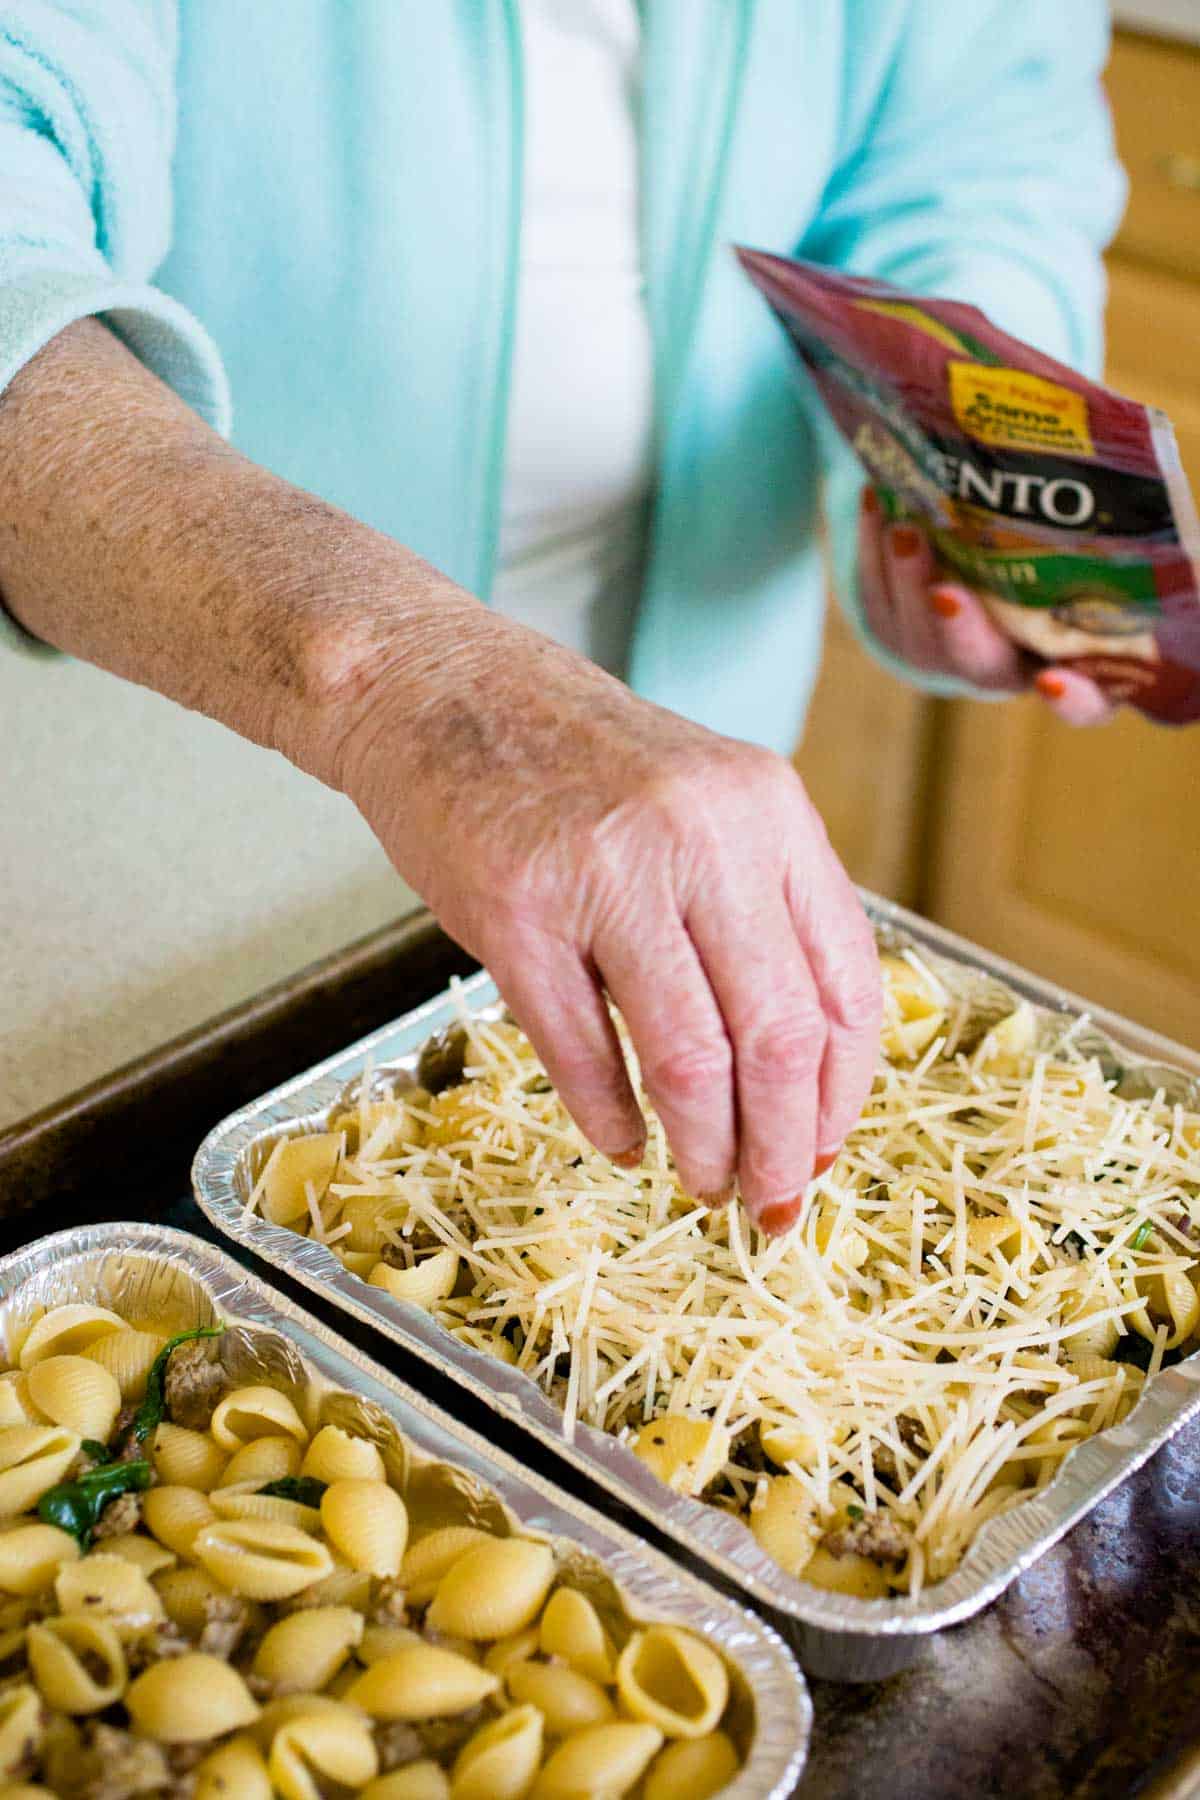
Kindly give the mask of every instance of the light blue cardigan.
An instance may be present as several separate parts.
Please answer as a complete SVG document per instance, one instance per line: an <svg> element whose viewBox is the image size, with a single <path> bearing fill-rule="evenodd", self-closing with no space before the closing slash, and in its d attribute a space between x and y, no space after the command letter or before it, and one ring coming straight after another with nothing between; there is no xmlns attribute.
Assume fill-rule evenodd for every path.
<svg viewBox="0 0 1200 1800"><path fill-rule="evenodd" d="M518 0L114 0L8 0L0 9L0 384L71 319L101 312L141 357L224 432L237 396L237 443L253 457L398 537L484 597L495 560L518 244L522 114ZM774 321L733 266L734 239L978 302L1008 329L1089 370L1099 361L1100 255L1123 194L1097 80L1107 41L1101 0L645 0L644 239L657 378L658 486L651 564L636 624L631 676L637 690L725 732L789 749L819 661L823 590L816 509L823 460L840 593L854 615L854 470L814 422Z"/></svg>

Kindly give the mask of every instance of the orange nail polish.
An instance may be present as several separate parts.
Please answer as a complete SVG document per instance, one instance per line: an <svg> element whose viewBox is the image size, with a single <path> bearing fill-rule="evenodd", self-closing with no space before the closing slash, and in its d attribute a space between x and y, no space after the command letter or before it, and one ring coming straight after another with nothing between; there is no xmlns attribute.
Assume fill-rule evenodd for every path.
<svg viewBox="0 0 1200 1800"><path fill-rule="evenodd" d="M642 1162L645 1149L645 1139L621 1152L612 1154L610 1160L620 1167L627 1169L637 1168Z"/></svg>
<svg viewBox="0 0 1200 1800"><path fill-rule="evenodd" d="M765 1208L758 1216L756 1222L759 1228L768 1236L777 1237L783 1234L794 1224L800 1213L801 1201L798 1199L792 1202L782 1202L773 1204Z"/></svg>
<svg viewBox="0 0 1200 1800"><path fill-rule="evenodd" d="M908 525L900 525L895 528L892 535L892 544L895 554L903 558L915 556L920 550L923 542L922 535L916 528Z"/></svg>
<svg viewBox="0 0 1200 1800"><path fill-rule="evenodd" d="M815 1160L814 1167L814 1176L819 1176L825 1172L832 1166L836 1159L837 1152L818 1155Z"/></svg>
<svg viewBox="0 0 1200 1800"><path fill-rule="evenodd" d="M696 1197L702 1204L715 1210L728 1204L732 1198L735 1190L735 1183L731 1180L716 1190L698 1193Z"/></svg>
<svg viewBox="0 0 1200 1800"><path fill-rule="evenodd" d="M1066 684L1062 677L1050 671L1046 671L1037 676L1035 684L1038 691L1044 698L1051 700L1061 699L1066 694Z"/></svg>
<svg viewBox="0 0 1200 1800"><path fill-rule="evenodd" d="M960 599L950 589L935 587L930 591L930 604L933 611L940 617L947 620L956 618L962 610Z"/></svg>
<svg viewBox="0 0 1200 1800"><path fill-rule="evenodd" d="M863 511L868 515L873 517L878 515L880 511L880 504L878 495L873 487L867 486L863 492L862 503Z"/></svg>

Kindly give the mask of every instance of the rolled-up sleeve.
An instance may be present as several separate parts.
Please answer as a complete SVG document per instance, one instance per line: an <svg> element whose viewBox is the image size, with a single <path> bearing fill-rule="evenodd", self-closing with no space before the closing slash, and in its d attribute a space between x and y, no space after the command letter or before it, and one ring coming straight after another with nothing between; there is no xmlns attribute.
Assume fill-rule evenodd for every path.
<svg viewBox="0 0 1200 1800"><path fill-rule="evenodd" d="M8 0L0 11L0 391L55 335L77 319L99 315L135 355L216 429L227 434L231 420L228 386L217 350L199 322L151 281L168 248L171 224L171 163L175 124L175 20L172 0ZM12 646L50 654L0 609L0 633Z"/></svg>

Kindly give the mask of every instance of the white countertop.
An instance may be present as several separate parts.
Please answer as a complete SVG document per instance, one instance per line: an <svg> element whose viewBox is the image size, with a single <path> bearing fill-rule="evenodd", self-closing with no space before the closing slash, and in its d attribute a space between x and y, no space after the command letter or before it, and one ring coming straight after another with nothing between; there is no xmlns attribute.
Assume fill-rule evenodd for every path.
<svg viewBox="0 0 1200 1800"><path fill-rule="evenodd" d="M1112 0L1111 10L1114 23L1119 26L1174 38L1200 45L1200 0Z"/></svg>

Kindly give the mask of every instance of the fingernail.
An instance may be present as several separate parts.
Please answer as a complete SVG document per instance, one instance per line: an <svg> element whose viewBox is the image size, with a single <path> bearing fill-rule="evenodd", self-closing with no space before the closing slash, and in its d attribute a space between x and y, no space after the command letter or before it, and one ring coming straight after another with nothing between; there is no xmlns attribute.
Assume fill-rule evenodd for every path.
<svg viewBox="0 0 1200 1800"><path fill-rule="evenodd" d="M814 1165L814 1177L819 1176L825 1172L835 1163L837 1151L829 1153L821 1154L816 1157Z"/></svg>
<svg viewBox="0 0 1200 1800"><path fill-rule="evenodd" d="M870 516L877 516L880 510L880 504L878 495L873 487L868 486L863 490L862 506L864 512Z"/></svg>
<svg viewBox="0 0 1200 1800"><path fill-rule="evenodd" d="M701 1204L713 1209L719 1208L728 1204L733 1197L735 1190L735 1182L731 1179L717 1190L698 1192L696 1198Z"/></svg>
<svg viewBox="0 0 1200 1800"><path fill-rule="evenodd" d="M636 1144L621 1152L612 1154L609 1159L623 1169L634 1169L641 1165L645 1150L645 1139L643 1138Z"/></svg>
<svg viewBox="0 0 1200 1800"><path fill-rule="evenodd" d="M952 590L935 586L930 592L930 604L933 611L940 617L948 620L957 617L962 609L960 600Z"/></svg>
<svg viewBox="0 0 1200 1800"><path fill-rule="evenodd" d="M799 1217L803 1200L799 1198L791 1202L775 1203L764 1208L754 1222L768 1236L777 1237L789 1230Z"/></svg>
<svg viewBox="0 0 1200 1800"><path fill-rule="evenodd" d="M895 554L903 558L915 556L921 549L923 540L920 532L912 526L900 525L895 528L892 534L892 546Z"/></svg>
<svg viewBox="0 0 1200 1800"><path fill-rule="evenodd" d="M1065 681L1061 676L1050 671L1045 671L1036 677L1035 685L1039 693L1045 698L1051 700L1057 700L1063 698L1067 690Z"/></svg>

